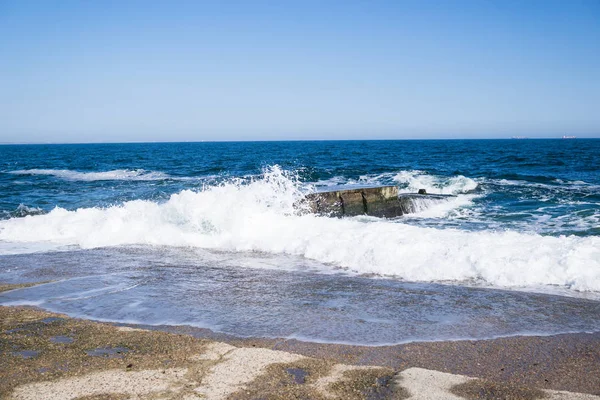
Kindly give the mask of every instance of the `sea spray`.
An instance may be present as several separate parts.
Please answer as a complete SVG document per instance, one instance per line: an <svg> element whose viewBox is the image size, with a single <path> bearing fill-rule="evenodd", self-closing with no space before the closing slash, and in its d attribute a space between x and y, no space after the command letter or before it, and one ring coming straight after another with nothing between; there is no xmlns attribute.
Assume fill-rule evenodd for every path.
<svg viewBox="0 0 600 400"><path fill-rule="evenodd" d="M115 246L150 245L203 248L230 251L256 251L306 257L325 264L323 268L344 268L360 273L386 275L410 281L473 281L501 287L523 287L553 285L580 291L600 291L600 237L550 236L512 231L471 231L413 226L402 221L360 217L340 219L298 214L294 205L308 189L292 174L271 166L262 176L247 180L234 180L205 188L201 191L183 190L162 203L144 200L137 200L106 208L82 208L71 211L58 207L47 214L0 221L0 250L10 254L16 248L23 252L36 251L38 245L46 251L50 246L58 249L75 246L84 249ZM461 190L474 186L468 183Z"/></svg>
<svg viewBox="0 0 600 400"><path fill-rule="evenodd" d="M474 191L479 185L476 180L460 175L448 177L444 177L427 174L425 172L417 170L411 170L407 171L401 171L392 178L396 183L400 185L400 192L409 193L416 193L419 189L426 189L427 193L443 194L455 194L466 193Z"/></svg>

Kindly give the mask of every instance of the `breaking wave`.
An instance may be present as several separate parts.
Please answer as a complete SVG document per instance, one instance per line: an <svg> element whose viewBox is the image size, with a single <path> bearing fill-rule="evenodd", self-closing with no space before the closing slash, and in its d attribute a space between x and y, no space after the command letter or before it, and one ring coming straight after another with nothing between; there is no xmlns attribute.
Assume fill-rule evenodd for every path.
<svg viewBox="0 0 600 400"><path fill-rule="evenodd" d="M400 185L400 192L409 193L414 193L421 189L426 189L428 193L445 194L460 194L474 191L478 187L478 183L472 179L461 175L450 177L445 177L427 174L421 171L402 171L394 176L393 180Z"/></svg>
<svg viewBox="0 0 600 400"><path fill-rule="evenodd" d="M417 193L419 189L426 189L428 193L435 194L467 194L472 192L479 187L479 181L460 175L449 177L428 174L422 171L414 170L408 170L395 173L388 173L368 175L363 175L356 179L351 179L341 176L335 176L328 179L319 180L314 185L318 187L327 187L339 185L346 186L385 185L398 185L400 193Z"/></svg>
<svg viewBox="0 0 600 400"><path fill-rule="evenodd" d="M12 174L23 175L45 175L73 181L90 181L113 180L131 180L144 181L169 179L170 175L160 172L148 171L141 169L130 170L122 169L100 172L82 172L69 170L45 169L30 169L26 170L21 170L11 171Z"/></svg>
<svg viewBox="0 0 600 400"><path fill-rule="evenodd" d="M15 210L11 211L3 211L5 210L0 211L0 218L18 218L33 215L38 215L46 213L41 208L35 207L29 207L21 203Z"/></svg>
<svg viewBox="0 0 600 400"><path fill-rule="evenodd" d="M0 253L31 252L40 249L72 247L85 248L131 245L150 245L192 247L230 251L254 251L301 256L324 263L323 268L343 268L360 273L388 275L411 281L468 281L503 287L531 287L552 285L579 291L600 291L600 237L550 236L512 231L471 231L413 226L402 221L360 217L340 219L298 214L294 206L307 189L292 175L274 166L250 182L232 181L209 187L202 191L185 190L173 195L165 203L137 200L106 208L83 208L73 211L57 208L46 214L0 221ZM472 190L478 185L468 178L449 179L445 186L425 175L407 179L398 174L411 190L428 182L430 187L453 193Z"/></svg>

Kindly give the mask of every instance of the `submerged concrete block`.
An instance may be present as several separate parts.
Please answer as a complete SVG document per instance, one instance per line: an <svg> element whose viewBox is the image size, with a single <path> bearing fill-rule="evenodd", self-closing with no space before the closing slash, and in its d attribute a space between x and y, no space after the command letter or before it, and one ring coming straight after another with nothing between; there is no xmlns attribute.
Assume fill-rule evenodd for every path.
<svg viewBox="0 0 600 400"><path fill-rule="evenodd" d="M367 214L367 207L362 188L354 190L350 190L338 192L340 197L342 200L343 214L348 216L363 215Z"/></svg>
<svg viewBox="0 0 600 400"><path fill-rule="evenodd" d="M298 203L298 207L313 213L336 217L366 215L378 217L393 218L404 214L420 212L438 203L448 200L451 195L426 194L424 189L419 190L419 194L399 194L397 186L383 186L381 187L351 189L309 194L302 201Z"/></svg>
<svg viewBox="0 0 600 400"><path fill-rule="evenodd" d="M309 211L330 216L346 216L369 215L380 217L386 217L390 218L402 215L402 210L398 198L398 189L394 186L384 186L382 187L353 189L310 194L306 196L305 205Z"/></svg>
<svg viewBox="0 0 600 400"><path fill-rule="evenodd" d="M391 218L403 215L403 211L397 195L392 197L388 197L376 192L365 192L364 195L366 207L366 214L371 216L380 217Z"/></svg>
<svg viewBox="0 0 600 400"><path fill-rule="evenodd" d="M340 217L344 215L342 204L343 202L338 191L333 191L331 192L315 193L307 195L298 205L301 209L305 209L309 212L335 217Z"/></svg>

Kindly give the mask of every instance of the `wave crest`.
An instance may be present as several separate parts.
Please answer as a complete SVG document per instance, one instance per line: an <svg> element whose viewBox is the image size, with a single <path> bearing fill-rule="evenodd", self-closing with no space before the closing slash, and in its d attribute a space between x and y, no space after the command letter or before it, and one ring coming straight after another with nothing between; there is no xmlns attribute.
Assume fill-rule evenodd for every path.
<svg viewBox="0 0 600 400"><path fill-rule="evenodd" d="M170 175L160 172L148 171L141 169L129 170L121 169L99 172L82 172L70 170L44 169L29 169L27 170L20 170L12 171L9 173L20 175L39 175L54 176L62 179L74 181L90 181L113 180L136 180L140 181L159 180L169 179Z"/></svg>
<svg viewBox="0 0 600 400"><path fill-rule="evenodd" d="M0 215L6 218L20 218L28 216L39 215L46 213L43 209L36 207L29 207L23 204L19 204L19 206L13 211L0 211Z"/></svg>
<svg viewBox="0 0 600 400"><path fill-rule="evenodd" d="M473 179L460 175L450 177L446 177L434 175L430 175L418 170L400 171L394 176L393 180L400 185L400 192L410 193L414 193L421 189L426 189L428 193L445 194L460 194L474 191L478 187L478 183Z"/></svg>
<svg viewBox="0 0 600 400"><path fill-rule="evenodd" d="M73 211L57 208L46 214L0 221L0 252L10 252L11 247L32 252L38 245L46 251L48 247L75 246L82 248L128 245L186 246L229 251L256 251L300 256L316 260L326 265L345 268L356 272L389 275L412 281L477 281L497 286L512 287L555 285L577 290L600 291L600 237L553 237L513 232L474 232L413 226L401 222L364 217L337 219L295 213L294 204L302 196L305 189L295 176L274 167L250 182L232 181L198 191L185 190L173 195L164 203L138 200L107 208L84 208ZM460 183L461 191L474 185Z"/></svg>

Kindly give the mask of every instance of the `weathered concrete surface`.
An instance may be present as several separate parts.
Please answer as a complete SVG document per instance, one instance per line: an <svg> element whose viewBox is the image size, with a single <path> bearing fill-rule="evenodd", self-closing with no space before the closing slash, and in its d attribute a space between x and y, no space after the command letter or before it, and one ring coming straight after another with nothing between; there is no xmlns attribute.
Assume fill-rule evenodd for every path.
<svg viewBox="0 0 600 400"><path fill-rule="evenodd" d="M239 339L235 345L182 335L113 326L22 307L0 307L0 398L29 400L48 399L96 400L105 399L194 399L253 400L258 399L287 400L310 399L319 400L416 399L426 400L451 399L548 399L599 400L600 367L597 335L582 334L551 337L521 337L479 341L438 342L379 347L367 347L311 343L281 340ZM90 356L85 349L117 347L130 349L118 357ZM18 349L37 349L38 356L26 359L14 353ZM50 339L59 335L71 335L74 340L68 343L55 343ZM301 346L289 346L294 342Z"/></svg>
<svg viewBox="0 0 600 400"><path fill-rule="evenodd" d="M380 217L394 217L402 215L402 211L398 199L398 189L394 186L385 186L381 187L352 189L310 194L305 197L305 204L309 211L314 213L337 217L347 216L368 215Z"/></svg>
<svg viewBox="0 0 600 400"><path fill-rule="evenodd" d="M437 202L445 201L453 196L428 194L399 194L397 186L380 186L382 187L363 188L308 194L301 204L310 212L318 214L336 217L366 215L378 217L393 218L405 214L418 212Z"/></svg>

